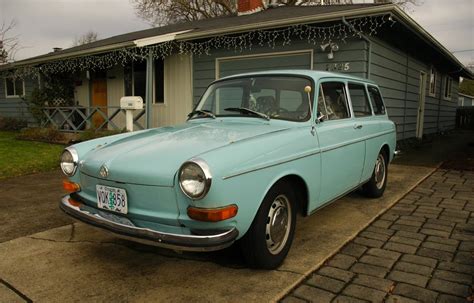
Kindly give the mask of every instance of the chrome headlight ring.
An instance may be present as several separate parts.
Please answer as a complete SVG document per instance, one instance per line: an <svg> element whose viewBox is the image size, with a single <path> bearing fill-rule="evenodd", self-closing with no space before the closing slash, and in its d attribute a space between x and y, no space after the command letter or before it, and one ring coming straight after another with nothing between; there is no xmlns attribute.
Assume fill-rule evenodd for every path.
<svg viewBox="0 0 474 303"><path fill-rule="evenodd" d="M178 172L178 182L182 192L189 198L193 200L199 200L205 197L209 191L212 183L212 175L210 169L208 165L203 159L199 158L194 158L189 160L182 164Z"/></svg>
<svg viewBox="0 0 474 303"><path fill-rule="evenodd" d="M60 166L62 171L65 175L70 177L74 175L76 172L78 164L79 159L77 151L72 147L67 147L63 152L61 155L60 160Z"/></svg>

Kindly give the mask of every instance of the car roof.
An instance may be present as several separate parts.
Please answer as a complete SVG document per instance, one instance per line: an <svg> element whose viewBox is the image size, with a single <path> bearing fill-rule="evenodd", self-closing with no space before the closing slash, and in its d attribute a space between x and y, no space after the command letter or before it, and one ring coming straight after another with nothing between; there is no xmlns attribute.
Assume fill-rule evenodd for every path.
<svg viewBox="0 0 474 303"><path fill-rule="evenodd" d="M217 81L243 77L255 76L270 75L289 75L304 76L312 78L316 82L321 79L328 78L339 78L345 80L352 80L371 84L378 85L373 81L368 79L347 74L343 73L330 72L324 71L309 70L301 69L288 69L286 70L276 70L253 72L245 73L233 75L221 78Z"/></svg>

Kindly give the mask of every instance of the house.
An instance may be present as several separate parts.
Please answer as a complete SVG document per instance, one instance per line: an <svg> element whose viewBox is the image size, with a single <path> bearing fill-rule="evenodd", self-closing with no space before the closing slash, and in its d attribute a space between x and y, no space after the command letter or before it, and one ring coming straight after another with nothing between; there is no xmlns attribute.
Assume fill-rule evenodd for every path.
<svg viewBox="0 0 474 303"><path fill-rule="evenodd" d="M118 106L120 97L127 95L142 95L146 109L135 113L135 126L150 128L183 122L206 88L215 79L242 72L277 69L309 69L341 72L371 79L379 84L384 95L390 119L396 123L399 140L431 134L454 128L460 77L472 78L473 74L460 63L450 52L395 4L326 5L295 7L268 7L260 0L238 0L239 15L228 16L155 28L129 33L19 61L0 67L5 84L0 86L0 115L31 117L26 107L33 90L44 85L45 79L54 79L55 75L74 75L73 104L50 100L42 110L46 118L43 122L55 124L64 129L80 130L86 127L107 128L121 128L124 124L124 115Z"/></svg>
<svg viewBox="0 0 474 303"><path fill-rule="evenodd" d="M458 107L474 107L474 96L469 95L465 94L459 93L458 102Z"/></svg>

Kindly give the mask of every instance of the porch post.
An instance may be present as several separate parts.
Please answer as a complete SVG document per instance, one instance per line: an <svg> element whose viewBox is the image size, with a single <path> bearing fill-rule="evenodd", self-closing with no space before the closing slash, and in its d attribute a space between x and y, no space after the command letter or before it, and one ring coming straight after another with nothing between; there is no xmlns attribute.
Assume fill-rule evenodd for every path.
<svg viewBox="0 0 474 303"><path fill-rule="evenodd" d="M151 115L153 99L153 68L154 62L152 52L150 51L148 55L146 67L146 94L145 98L146 104L146 129L152 128L151 127L152 123L151 119Z"/></svg>

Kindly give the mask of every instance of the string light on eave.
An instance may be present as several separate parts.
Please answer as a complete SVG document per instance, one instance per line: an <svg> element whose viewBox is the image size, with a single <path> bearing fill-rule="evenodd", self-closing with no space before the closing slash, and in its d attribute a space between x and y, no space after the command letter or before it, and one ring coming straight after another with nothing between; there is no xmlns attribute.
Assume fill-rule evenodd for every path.
<svg viewBox="0 0 474 303"><path fill-rule="evenodd" d="M288 46L294 41L305 41L309 44L316 45L339 42L345 43L348 38L354 37L358 38L362 33L369 36L376 35L379 29L388 23L393 27L394 21L391 15L382 15L359 18L350 20L351 28L341 23L328 26L296 25L280 29L268 30L257 30L235 35L228 35L218 36L202 41L195 42L185 41L171 41L144 47L133 47L118 49L101 55L85 56L50 62L40 65L21 66L12 71L8 71L6 76L18 78L31 77L35 78L41 73L45 74L70 73L87 70L102 70L109 69L117 65L125 66L131 62L144 61L151 54L153 58L166 58L174 53L183 54L191 54L199 56L206 55L211 55L212 50L219 49L232 50L237 53L252 49L256 45L262 47L266 46L273 49L279 46Z"/></svg>

